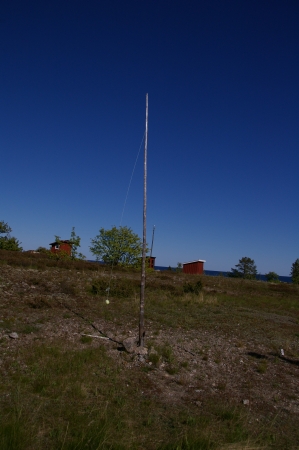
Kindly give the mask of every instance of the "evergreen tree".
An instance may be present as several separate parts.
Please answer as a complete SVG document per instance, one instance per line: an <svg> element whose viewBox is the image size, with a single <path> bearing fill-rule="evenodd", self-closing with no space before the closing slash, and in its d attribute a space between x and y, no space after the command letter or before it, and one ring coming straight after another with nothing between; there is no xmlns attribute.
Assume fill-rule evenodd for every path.
<svg viewBox="0 0 299 450"><path fill-rule="evenodd" d="M255 279L257 274L257 269L254 260L248 257L244 257L239 260L239 264L235 265L236 268L232 268L230 273L229 271L227 276L231 277L247 279Z"/></svg>
<svg viewBox="0 0 299 450"><path fill-rule="evenodd" d="M292 282L295 284L299 284L299 259L295 259L297 260L292 264L291 272L290 274L292 278Z"/></svg>

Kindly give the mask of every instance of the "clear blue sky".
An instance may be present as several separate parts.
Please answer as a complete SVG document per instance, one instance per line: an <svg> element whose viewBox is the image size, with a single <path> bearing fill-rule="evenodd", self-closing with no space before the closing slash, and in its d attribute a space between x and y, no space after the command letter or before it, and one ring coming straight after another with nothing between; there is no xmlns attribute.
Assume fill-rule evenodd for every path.
<svg viewBox="0 0 299 450"><path fill-rule="evenodd" d="M127 190L145 126L145 94L149 95L148 185L148 241L150 245L152 226L156 226L154 253L157 265L176 266L178 262L205 259L207 270L229 270L244 256L254 258L259 273L274 271L281 275L289 275L292 263L299 257L299 176L299 0L179 0L96 0L35 0L6 0L2 3L0 21L0 141L1 163L0 183L1 195L0 220L7 221L26 250L48 245L56 234L67 240L73 225L82 240L81 251L90 259L89 244L101 227L109 228L120 223ZM122 222L142 236L143 170L142 151L137 163Z"/></svg>

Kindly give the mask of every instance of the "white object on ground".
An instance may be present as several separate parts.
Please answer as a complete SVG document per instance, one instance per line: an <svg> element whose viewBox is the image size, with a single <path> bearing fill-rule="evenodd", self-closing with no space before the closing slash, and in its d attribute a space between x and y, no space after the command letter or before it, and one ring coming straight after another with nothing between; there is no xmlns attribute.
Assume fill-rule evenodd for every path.
<svg viewBox="0 0 299 450"><path fill-rule="evenodd" d="M109 339L108 337L100 336L93 335L82 333L80 334L83 336L88 336L93 338L97 338L109 340Z"/></svg>
<svg viewBox="0 0 299 450"><path fill-rule="evenodd" d="M9 337L13 339L18 339L19 337L17 333L15 332L13 332L9 334Z"/></svg>

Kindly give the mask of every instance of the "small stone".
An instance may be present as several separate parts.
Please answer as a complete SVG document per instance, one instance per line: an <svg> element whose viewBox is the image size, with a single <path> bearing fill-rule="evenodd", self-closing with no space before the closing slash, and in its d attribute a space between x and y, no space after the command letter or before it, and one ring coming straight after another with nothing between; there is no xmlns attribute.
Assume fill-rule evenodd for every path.
<svg viewBox="0 0 299 450"><path fill-rule="evenodd" d="M143 355L144 356L148 354L148 349L145 347L138 347L134 349L134 352L139 355Z"/></svg>
<svg viewBox="0 0 299 450"><path fill-rule="evenodd" d="M9 334L9 337L13 339L18 339L19 337L17 333L15 332L13 332Z"/></svg>
<svg viewBox="0 0 299 450"><path fill-rule="evenodd" d="M284 356L284 350L282 349L280 350L281 356Z"/></svg>
<svg viewBox="0 0 299 450"><path fill-rule="evenodd" d="M246 400L243 400L243 404L245 405L249 405L249 403L250 403L248 399L244 399Z"/></svg>
<svg viewBox="0 0 299 450"><path fill-rule="evenodd" d="M136 337L128 337L123 341L123 345L125 349L128 353L133 353L135 350L138 341Z"/></svg>

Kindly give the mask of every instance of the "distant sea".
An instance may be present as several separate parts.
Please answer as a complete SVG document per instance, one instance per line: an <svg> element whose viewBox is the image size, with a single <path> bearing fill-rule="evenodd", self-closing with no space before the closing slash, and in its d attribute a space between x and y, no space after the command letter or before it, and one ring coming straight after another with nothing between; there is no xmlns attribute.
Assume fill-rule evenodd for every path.
<svg viewBox="0 0 299 450"><path fill-rule="evenodd" d="M204 273L205 275L212 276L222 276L227 277L227 273L229 272L215 271L209 270L205 270ZM291 277L285 276L279 276L279 279L281 282L292 283ZM262 274L258 274L256 278L257 280L266 281L267 281L266 276ZM155 269L158 270L162 271L169 270L169 267L159 266L155 266ZM171 268L172 271L176 271L176 268Z"/></svg>

